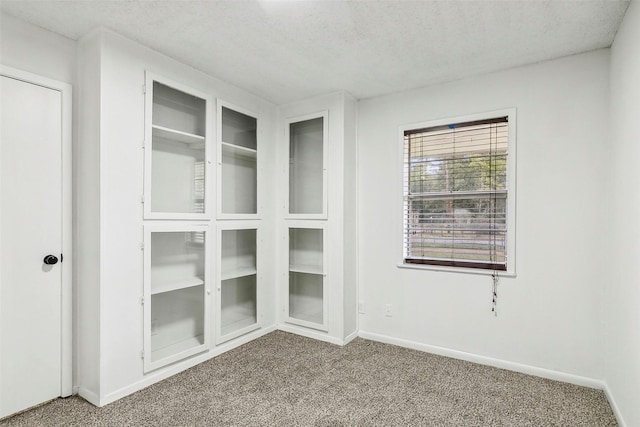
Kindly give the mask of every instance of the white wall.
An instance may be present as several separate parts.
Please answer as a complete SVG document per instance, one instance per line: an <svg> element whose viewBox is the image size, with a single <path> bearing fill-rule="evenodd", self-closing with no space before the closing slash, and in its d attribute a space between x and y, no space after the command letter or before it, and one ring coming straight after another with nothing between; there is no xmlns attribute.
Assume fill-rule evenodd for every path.
<svg viewBox="0 0 640 427"><path fill-rule="evenodd" d="M602 283L611 269L603 267L606 209L601 197L607 190L608 165L604 162L607 143L609 50L600 50L558 60L532 65L413 91L365 100L359 103L358 145L359 159L359 299L365 303L367 313L359 317L361 332L408 341L411 345L436 347L567 374L560 377L584 384L595 384L603 378ZM400 125L502 109L517 108L517 198L516 227L517 277L501 279L499 287L498 318L491 313L491 280L489 276L398 268L396 264L401 261L402 215L401 191L402 145L398 135ZM383 317L383 304L393 304L393 317Z"/></svg>
<svg viewBox="0 0 640 427"><path fill-rule="evenodd" d="M48 31L3 13L0 16L0 60L2 64L71 84L75 84L76 60L76 42L55 33Z"/></svg>
<svg viewBox="0 0 640 427"><path fill-rule="evenodd" d="M640 175L638 164L640 157L640 71L640 4L632 1L611 50L611 158L610 169L612 173L609 202L608 223L611 227L611 251L608 259L609 267L603 282L606 289L606 318L605 379L619 416L629 426L640 426L640 265L638 258L640 251Z"/></svg>

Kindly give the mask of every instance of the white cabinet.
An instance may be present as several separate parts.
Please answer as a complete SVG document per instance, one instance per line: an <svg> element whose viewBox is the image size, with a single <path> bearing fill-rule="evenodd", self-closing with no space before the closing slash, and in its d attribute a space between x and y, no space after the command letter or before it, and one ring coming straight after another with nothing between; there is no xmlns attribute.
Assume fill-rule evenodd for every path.
<svg viewBox="0 0 640 427"><path fill-rule="evenodd" d="M144 371L147 372L207 350L210 345L209 335L211 295L209 283L212 279L209 273L208 222L193 224L194 219L207 221L210 216L208 191L210 182L209 137L211 130L208 114L211 102L210 96L147 71L145 89L144 223ZM156 221L160 219L171 219L170 223Z"/></svg>
<svg viewBox="0 0 640 427"><path fill-rule="evenodd" d="M289 223L288 234L288 244L289 252L287 273L288 277L288 296L286 303L287 322L323 331L327 331L327 293L325 289L325 253L324 249L325 235L324 224L309 224L302 222Z"/></svg>
<svg viewBox="0 0 640 427"><path fill-rule="evenodd" d="M218 297L218 304L216 312L217 336L216 343L219 344L260 328L258 311L259 279L258 273L259 269L258 256L259 231L257 222L226 222L218 225L218 250L219 256L217 285Z"/></svg>
<svg viewBox="0 0 640 427"><path fill-rule="evenodd" d="M217 207L218 229L218 248L216 330L216 343L220 344L260 328L259 303L260 281L259 254L260 231L259 208L259 156L258 119L256 114L218 99L217 117L218 165Z"/></svg>
<svg viewBox="0 0 640 427"><path fill-rule="evenodd" d="M258 213L258 139L257 135L258 121L255 114L225 102L219 100L217 113L218 135L218 218L255 218Z"/></svg>
<svg viewBox="0 0 640 427"><path fill-rule="evenodd" d="M209 345L208 335L210 295L210 274L207 261L208 253L208 225L185 225L173 224L150 224L144 226L144 295L143 299L144 311L144 370L147 372L208 349Z"/></svg>
<svg viewBox="0 0 640 427"><path fill-rule="evenodd" d="M286 121L285 138L288 142L289 163L288 172L288 184L289 194L287 199L288 213L289 218L310 218L322 219L326 218L327 192L327 184L326 163L327 159L328 111L318 113L290 119Z"/></svg>
<svg viewBox="0 0 640 427"><path fill-rule="evenodd" d="M282 329L342 345L356 335L356 181L355 100L344 93L335 93L285 105L279 107L279 125L282 129L279 151L281 219L277 225L281 238L280 252L283 283L280 288L283 314L280 318Z"/></svg>
<svg viewBox="0 0 640 427"><path fill-rule="evenodd" d="M78 41L79 108L77 158L78 235L77 292L78 305L77 376L79 393L93 404L104 405L249 341L276 327L276 266L275 199L276 107L271 103L102 28ZM224 267L225 280L220 284L218 226L256 229L255 267L238 261L245 270ZM218 155L218 132L227 144L224 157L240 159L241 168ZM249 260L243 243L237 256L225 255L224 260ZM225 214L217 216L223 204L216 201L225 192ZM217 106L213 97L225 98L241 107L221 102ZM215 179L225 163L223 180ZM261 238L267 242L260 253ZM225 343L214 347L215 340ZM215 123L219 112L221 123ZM246 242L246 235L237 238Z"/></svg>
<svg viewBox="0 0 640 427"><path fill-rule="evenodd" d="M210 160L209 155L209 142L211 133L208 116L211 100L210 96L191 89L177 82L147 72L145 90L145 144L144 219L204 219L209 212L208 181Z"/></svg>

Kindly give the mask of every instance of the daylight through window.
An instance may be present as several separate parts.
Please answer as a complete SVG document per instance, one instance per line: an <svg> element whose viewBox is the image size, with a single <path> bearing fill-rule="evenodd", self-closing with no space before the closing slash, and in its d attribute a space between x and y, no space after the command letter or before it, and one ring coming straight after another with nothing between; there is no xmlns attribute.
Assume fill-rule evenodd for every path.
<svg viewBox="0 0 640 427"><path fill-rule="evenodd" d="M507 269L507 208L508 188L507 184L508 128L508 116L491 119L404 131L404 263L487 269L503 271Z"/></svg>

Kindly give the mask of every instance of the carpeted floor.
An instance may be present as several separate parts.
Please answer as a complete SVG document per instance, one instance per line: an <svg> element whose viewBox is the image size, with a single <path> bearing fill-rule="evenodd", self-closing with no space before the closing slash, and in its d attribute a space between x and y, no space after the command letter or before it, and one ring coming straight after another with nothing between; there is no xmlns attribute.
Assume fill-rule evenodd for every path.
<svg viewBox="0 0 640 427"><path fill-rule="evenodd" d="M8 426L355 426L588 426L614 426L618 424L602 391L553 381L366 340L359 338L342 347L278 331L258 339L102 408L97 408L77 397L60 399L5 420L0 424Z"/></svg>

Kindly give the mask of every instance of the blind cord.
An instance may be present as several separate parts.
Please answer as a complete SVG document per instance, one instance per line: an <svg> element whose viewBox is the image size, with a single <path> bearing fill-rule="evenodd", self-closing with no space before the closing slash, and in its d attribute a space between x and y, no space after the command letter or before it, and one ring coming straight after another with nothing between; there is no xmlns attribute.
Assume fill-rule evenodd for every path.
<svg viewBox="0 0 640 427"><path fill-rule="evenodd" d="M495 271L494 271L491 277L492 277L492 313L493 311L495 317L499 316L498 315L497 308L498 292L497 294L499 280L499 276L497 272Z"/></svg>

